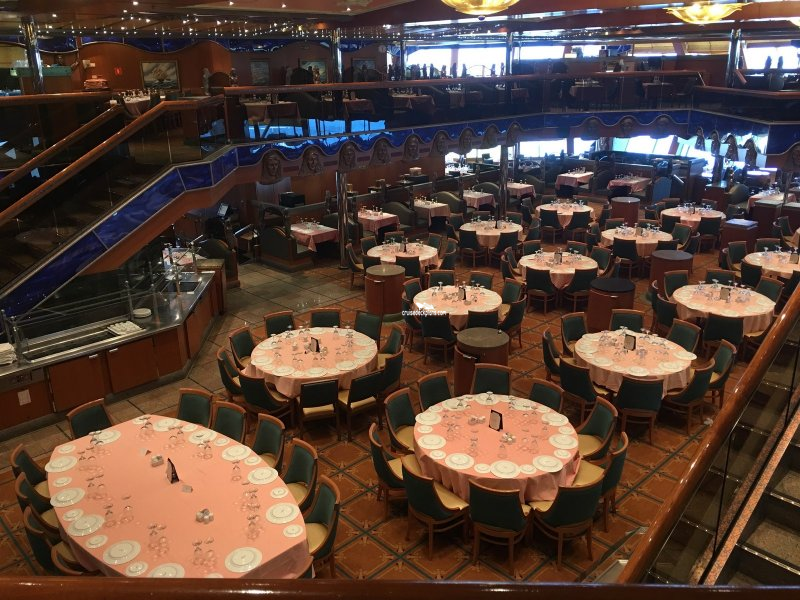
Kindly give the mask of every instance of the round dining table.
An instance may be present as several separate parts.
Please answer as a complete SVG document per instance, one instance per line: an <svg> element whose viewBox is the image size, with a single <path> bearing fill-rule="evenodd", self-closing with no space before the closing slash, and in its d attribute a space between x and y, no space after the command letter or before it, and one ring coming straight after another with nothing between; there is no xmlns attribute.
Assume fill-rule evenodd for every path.
<svg viewBox="0 0 800 600"><path fill-rule="evenodd" d="M424 474L435 479L464 499L469 499L469 481L492 488L518 491L521 503L554 499L559 487L572 484L580 463L577 435L567 417L545 406L527 399L504 395L484 393L475 395L466 395L446 400L417 415L414 433L415 453ZM502 416L502 429L492 429L492 410Z"/></svg>
<svg viewBox="0 0 800 600"><path fill-rule="evenodd" d="M550 274L551 281L556 288L563 289L569 285L575 274L576 269L584 269L599 268L598 264L594 259L578 254L562 253L562 259L560 264L555 264L554 260L555 252L541 252L524 256L518 261L520 268L522 281L526 281L526 267L541 270L547 270Z"/></svg>
<svg viewBox="0 0 800 600"><path fill-rule="evenodd" d="M728 317L743 317L743 330L744 334L762 331L768 328L774 316L775 302L763 295L750 290L733 289L713 283L711 284L688 285L680 288L673 293L672 298L676 303L679 318L685 320L700 318L707 318L709 314ZM730 290L730 300L725 300L721 298L723 288Z"/></svg>
<svg viewBox="0 0 800 600"><path fill-rule="evenodd" d="M800 263L792 261L799 255L795 253L793 258L791 253L785 252L776 252L769 251L765 252L757 252L746 255L743 260L751 265L762 267L762 274L769 276L777 276L788 279L797 271L800 271Z"/></svg>
<svg viewBox="0 0 800 600"><path fill-rule="evenodd" d="M379 258L382 263L395 264L398 256L409 258L419 257L420 263L420 269L433 268L437 268L440 262L437 249L431 246L425 244L414 242L408 242L404 251L402 243L390 242L372 247L367 251L368 256Z"/></svg>
<svg viewBox="0 0 800 600"><path fill-rule="evenodd" d="M374 371L377 365L377 343L365 334L348 329L321 327L306 329L286 332L269 338L259 343L251 353L251 360L245 371L250 376L262 377L282 394L288 397L299 397L302 384L318 380L337 379L340 389L349 389L353 379Z"/></svg>
<svg viewBox="0 0 800 600"><path fill-rule="evenodd" d="M721 218L722 222L727 218L724 212L711 209L695 209L684 207L677 207L667 209L661 211L660 215L666 215L680 218L680 223L689 226L695 232L698 228L702 217L711 218Z"/></svg>
<svg viewBox="0 0 800 600"><path fill-rule="evenodd" d="M590 206L574 203L548 203L536 207L536 215L540 216L542 211L555 211L559 222L562 227L566 227L571 222L573 214L577 213L586 212L590 214L590 218L594 219L594 210Z"/></svg>
<svg viewBox="0 0 800 600"><path fill-rule="evenodd" d="M433 286L416 294L413 301L415 310L431 313L446 313L453 328L460 331L467 325L468 311L481 312L487 312L498 311L502 301L501 296L492 290L467 286L466 300L459 299L459 288L455 286Z"/></svg>
<svg viewBox="0 0 800 600"><path fill-rule="evenodd" d="M520 241L523 239L523 229L521 225L513 222L489 220L490 221L482 221L468 222L461 225L460 230L475 231L480 245L489 248L495 248L500 238L501 233L508 232L516 232Z"/></svg>
<svg viewBox="0 0 800 600"><path fill-rule="evenodd" d="M47 464L49 491L64 538L84 568L111 576L295 578L303 573L309 556L305 524L298 505L277 472L247 447L205 427L160 415L144 415L56 447Z"/></svg>
<svg viewBox="0 0 800 600"><path fill-rule="evenodd" d="M601 242L603 246L611 247L615 238L630 240L635 240L637 251L640 257L645 257L651 255L656 249L659 241L669 241L673 239L671 234L657 230L643 231L637 235L636 228L627 228L616 228L604 230L601 234Z"/></svg>
<svg viewBox="0 0 800 600"><path fill-rule="evenodd" d="M655 335L627 330L617 330L585 334L575 345L575 360L577 364L589 368L592 381L596 384L616 392L620 387L623 376L653 378L664 381L664 393L671 389L682 389L689 383L692 361L698 357L675 343ZM633 335L636 339L634 350L626 350L624 346L625 335Z"/></svg>

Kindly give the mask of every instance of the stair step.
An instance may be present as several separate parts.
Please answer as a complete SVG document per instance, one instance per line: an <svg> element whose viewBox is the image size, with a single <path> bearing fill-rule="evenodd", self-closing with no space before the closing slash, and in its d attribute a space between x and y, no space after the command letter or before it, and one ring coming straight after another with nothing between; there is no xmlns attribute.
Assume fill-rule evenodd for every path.
<svg viewBox="0 0 800 600"><path fill-rule="evenodd" d="M725 480L724 476L718 471L709 471L696 491L684 514L684 518L694 523L702 526L712 531L716 528L720 496L724 484L724 505L728 505L732 497L738 488L739 482L729 478Z"/></svg>
<svg viewBox="0 0 800 600"><path fill-rule="evenodd" d="M696 557L700 555L706 547L713 542L713 537L709 532L705 531L682 519L678 523L659 554L658 558L651 568L651 574L656 578L671 583L685 583L689 581Z"/></svg>
<svg viewBox="0 0 800 600"><path fill-rule="evenodd" d="M800 522L800 506L773 496L768 495L762 497L753 515L745 528L740 541L742 545L753 549L766 556L773 557L800 572L800 531L797 527Z"/></svg>
<svg viewBox="0 0 800 600"><path fill-rule="evenodd" d="M800 504L800 448L794 444L790 444L781 460L781 462L772 479L771 484L773 493L779 494L785 498Z"/></svg>
<svg viewBox="0 0 800 600"><path fill-rule="evenodd" d="M730 454L728 461L728 470L732 476L740 480L744 479L747 475L767 439L766 433L744 427L741 422L732 433L732 438ZM719 452L712 466L722 473L725 469L726 452Z"/></svg>
<svg viewBox="0 0 800 600"><path fill-rule="evenodd" d="M764 555L753 549L745 546L737 546L716 584L721 585L757 586L762 585L798 585L800 581L800 571Z"/></svg>

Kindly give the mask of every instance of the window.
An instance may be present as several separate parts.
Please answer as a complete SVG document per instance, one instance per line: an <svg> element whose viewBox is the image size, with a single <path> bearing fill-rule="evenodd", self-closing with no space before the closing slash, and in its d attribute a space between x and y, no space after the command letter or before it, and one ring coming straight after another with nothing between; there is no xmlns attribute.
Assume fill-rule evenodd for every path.
<svg viewBox="0 0 800 600"><path fill-rule="evenodd" d="M777 68L778 59L783 57L783 63L782 68L787 69L797 69L800 65L798 59L798 49L788 44L777 46L745 46L744 50L745 64L748 69L764 69L768 58L771 58L771 68Z"/></svg>
<svg viewBox="0 0 800 600"><path fill-rule="evenodd" d="M520 50L520 54L519 56L521 60L538 59L559 59L563 58L564 52L564 46L560 45L546 46L523 46Z"/></svg>

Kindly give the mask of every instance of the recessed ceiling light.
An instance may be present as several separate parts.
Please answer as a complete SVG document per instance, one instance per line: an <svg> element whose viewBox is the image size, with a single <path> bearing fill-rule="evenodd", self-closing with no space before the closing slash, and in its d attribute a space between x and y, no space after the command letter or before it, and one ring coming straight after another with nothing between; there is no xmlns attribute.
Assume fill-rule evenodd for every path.
<svg viewBox="0 0 800 600"><path fill-rule="evenodd" d="M284 3L282 3L281 6L281 8L285 8L288 6Z"/></svg>
<svg viewBox="0 0 800 600"><path fill-rule="evenodd" d="M133 0L132 4L134 5L132 6L138 6L139 3L138 0Z"/></svg>
<svg viewBox="0 0 800 600"><path fill-rule="evenodd" d="M57 14L55 13L54 12L51 16L53 17L51 18L57 18Z"/></svg>

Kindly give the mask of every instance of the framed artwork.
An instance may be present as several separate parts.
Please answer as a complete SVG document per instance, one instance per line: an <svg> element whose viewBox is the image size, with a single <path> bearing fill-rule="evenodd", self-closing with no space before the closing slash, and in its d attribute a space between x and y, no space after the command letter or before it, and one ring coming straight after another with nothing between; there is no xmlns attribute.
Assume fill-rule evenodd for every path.
<svg viewBox="0 0 800 600"><path fill-rule="evenodd" d="M366 70L376 70L376 61L373 59L364 59L352 58L352 68L355 74L363 70L361 69L366 67Z"/></svg>
<svg viewBox="0 0 800 600"><path fill-rule="evenodd" d="M306 69L312 73L314 83L328 83L328 78L327 63L323 60L304 60L300 59L299 64L300 68Z"/></svg>
<svg viewBox="0 0 800 600"><path fill-rule="evenodd" d="M266 60L250 60L250 68L253 85L270 85L270 75L269 62Z"/></svg>
<svg viewBox="0 0 800 600"><path fill-rule="evenodd" d="M142 61L141 65L143 82L143 88L168 89L180 89L178 69L177 61L168 61L146 62Z"/></svg>

